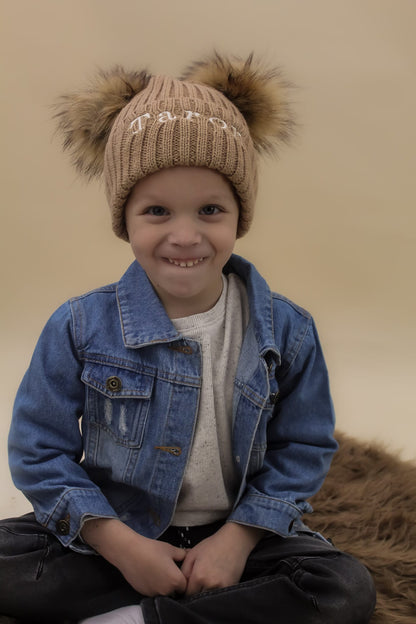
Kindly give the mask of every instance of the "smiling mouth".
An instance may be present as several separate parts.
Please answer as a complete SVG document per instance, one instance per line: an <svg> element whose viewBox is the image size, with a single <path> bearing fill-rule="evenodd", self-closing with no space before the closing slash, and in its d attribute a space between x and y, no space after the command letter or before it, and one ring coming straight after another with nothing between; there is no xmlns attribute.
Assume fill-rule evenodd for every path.
<svg viewBox="0 0 416 624"><path fill-rule="evenodd" d="M203 262L204 258L202 256L201 258L191 259L185 259L177 260L172 258L168 258L169 263L170 263L178 267L184 268L188 268L193 267Z"/></svg>

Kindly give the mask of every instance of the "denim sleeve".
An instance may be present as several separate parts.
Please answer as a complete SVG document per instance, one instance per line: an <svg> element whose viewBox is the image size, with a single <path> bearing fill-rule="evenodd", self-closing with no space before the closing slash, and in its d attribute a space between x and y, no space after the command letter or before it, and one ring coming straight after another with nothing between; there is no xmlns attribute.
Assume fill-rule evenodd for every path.
<svg viewBox="0 0 416 624"><path fill-rule="evenodd" d="M285 536L294 533L302 515L313 510L307 500L319 490L329 469L332 457L338 446L333 436L335 419L327 371L319 340L313 320L309 315L299 327L291 327L284 345L281 364L276 371L279 391L278 400L267 428L267 446L262 466L259 471L247 480L247 486L241 499L228 520L265 528Z"/></svg>
<svg viewBox="0 0 416 624"><path fill-rule="evenodd" d="M91 516L116 517L116 514L100 490L90 479L80 464L83 452L80 424L84 406L84 388L80 378L81 367L72 333L72 321L70 303L60 307L47 323L36 346L31 362L17 393L9 437L9 461L12 477L16 487L22 491L32 504L38 521L54 533L64 545L70 545L78 536L84 517Z"/></svg>

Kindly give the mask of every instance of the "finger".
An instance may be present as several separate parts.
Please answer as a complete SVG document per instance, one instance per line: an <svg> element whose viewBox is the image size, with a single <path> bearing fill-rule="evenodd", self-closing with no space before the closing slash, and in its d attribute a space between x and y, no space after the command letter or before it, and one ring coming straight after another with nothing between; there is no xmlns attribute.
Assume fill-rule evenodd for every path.
<svg viewBox="0 0 416 624"><path fill-rule="evenodd" d="M177 583L175 588L175 592L180 594L184 594L186 592L187 588L187 580L185 576L181 573L180 572L180 577L178 577Z"/></svg>
<svg viewBox="0 0 416 624"><path fill-rule="evenodd" d="M192 582L188 581L185 594L187 597L192 596L203 591L203 586L199 583Z"/></svg>
<svg viewBox="0 0 416 624"><path fill-rule="evenodd" d="M185 560L187 552L183 549L174 547L174 550L172 556L175 562L181 562Z"/></svg>
<svg viewBox="0 0 416 624"><path fill-rule="evenodd" d="M186 591L186 595L189 596L202 592L206 589L205 584L201 576L197 574L194 566L191 573L188 578Z"/></svg>
<svg viewBox="0 0 416 624"><path fill-rule="evenodd" d="M195 559L193 556L189 551L186 555L182 563L181 568L182 573L183 573L188 580L191 575L195 561Z"/></svg>

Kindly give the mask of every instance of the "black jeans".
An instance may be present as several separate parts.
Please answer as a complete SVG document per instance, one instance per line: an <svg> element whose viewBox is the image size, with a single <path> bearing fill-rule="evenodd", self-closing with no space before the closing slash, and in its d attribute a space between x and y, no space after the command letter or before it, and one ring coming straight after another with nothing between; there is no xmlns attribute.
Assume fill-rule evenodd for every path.
<svg viewBox="0 0 416 624"><path fill-rule="evenodd" d="M261 540L249 557L240 583L232 587L205 592L188 598L163 596L146 599L132 589L118 571L101 557L96 555L82 555L62 546L53 535L36 522L33 513L0 522L0 614L14 617L21 621L33 624L37 622L59 624L65 622L72 622L131 604L141 604L146 624L365 624L369 621L375 605L375 591L371 576L363 565L349 555L339 551L321 537L308 533L288 538L271 535ZM218 529L218 524L181 531L172 527L160 538L178 546L192 546Z"/></svg>

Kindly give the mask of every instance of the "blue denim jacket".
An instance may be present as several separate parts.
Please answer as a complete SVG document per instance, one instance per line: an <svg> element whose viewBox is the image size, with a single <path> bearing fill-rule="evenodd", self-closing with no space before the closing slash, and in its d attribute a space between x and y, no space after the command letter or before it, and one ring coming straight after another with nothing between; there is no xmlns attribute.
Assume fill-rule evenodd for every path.
<svg viewBox="0 0 416 624"><path fill-rule="evenodd" d="M171 523L193 437L201 384L201 356L199 343L183 339L173 326L142 268L134 261L119 282L70 300L53 314L40 337L29 368L18 391L9 438L10 467L15 484L31 500L38 521L55 533L64 545L83 550L77 539L82 524L88 516L118 517L144 536L157 538ZM306 500L320 488L337 445L333 438L334 419L326 368L311 315L281 296L272 293L253 265L234 255L223 270L236 273L246 282L251 316L242 345L236 377L228 382L234 385L233 418L233 457L242 483L229 520L264 528L288 537L296 531L302 514L312 510Z"/></svg>

